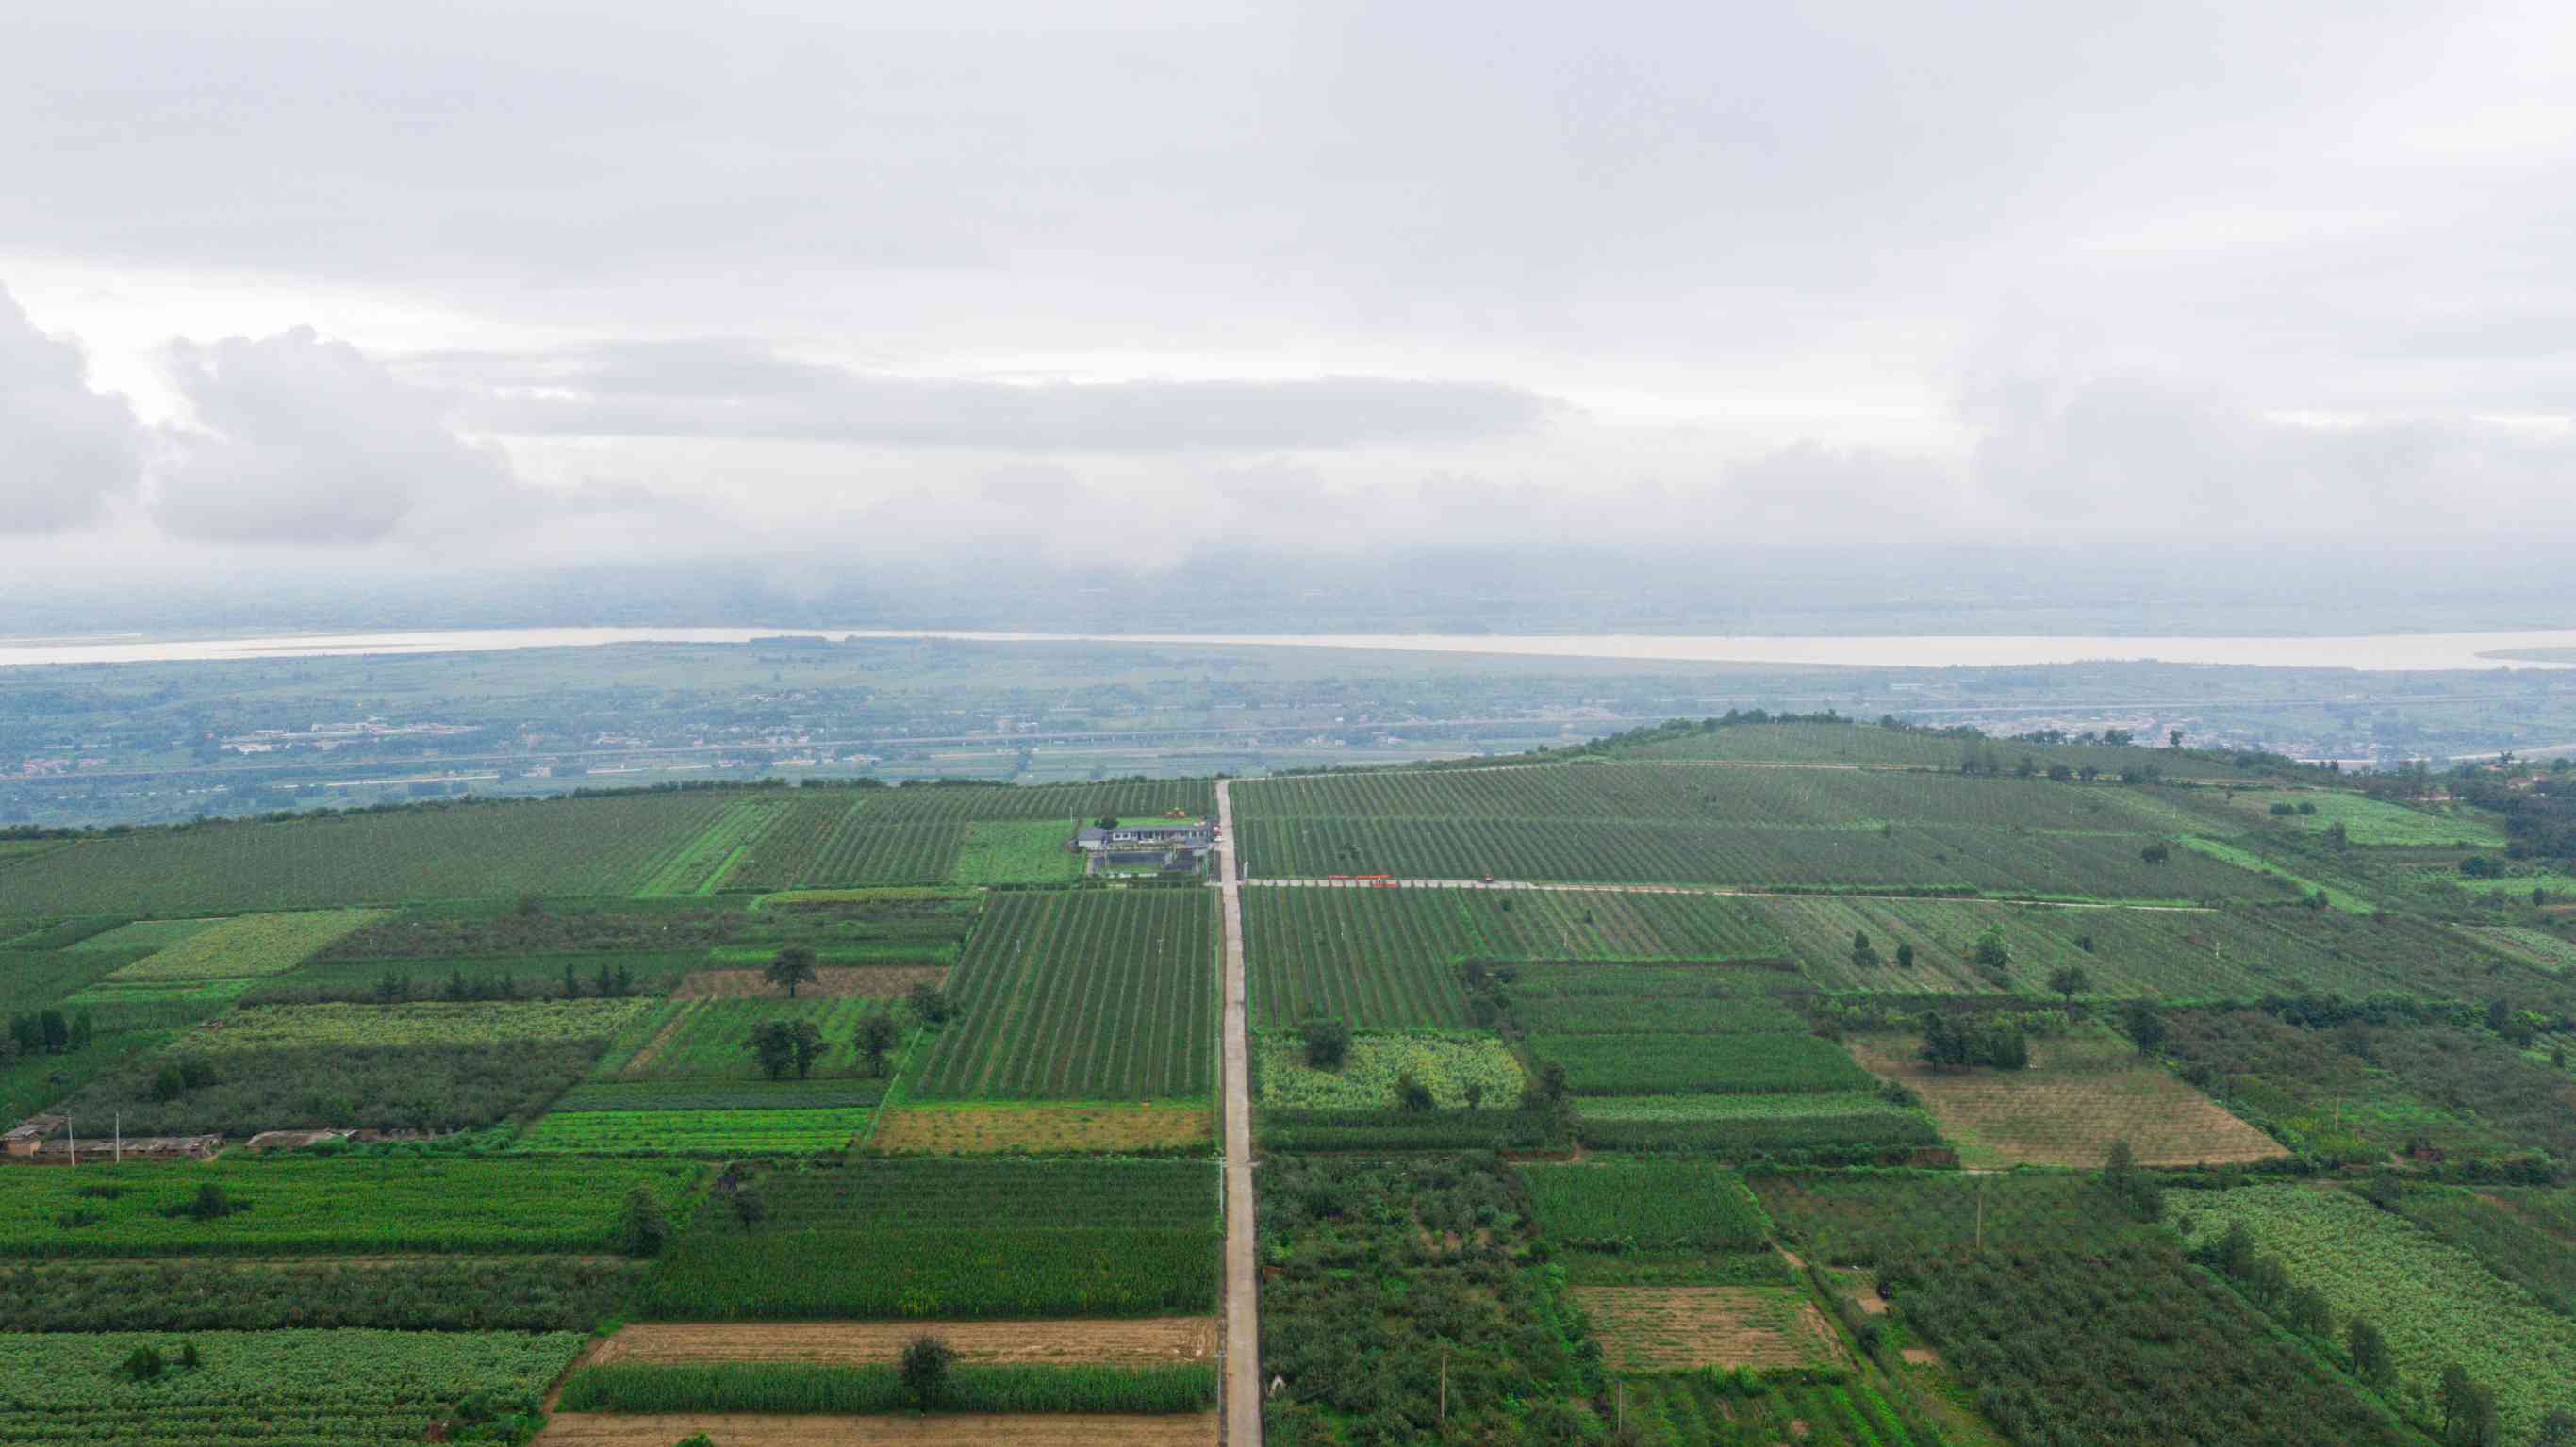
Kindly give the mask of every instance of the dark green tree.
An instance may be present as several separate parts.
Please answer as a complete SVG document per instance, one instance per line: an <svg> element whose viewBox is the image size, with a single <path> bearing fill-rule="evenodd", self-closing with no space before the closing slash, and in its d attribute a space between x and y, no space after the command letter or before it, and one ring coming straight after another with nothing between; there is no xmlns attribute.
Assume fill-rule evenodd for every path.
<svg viewBox="0 0 2576 1447"><path fill-rule="evenodd" d="M900 1375L907 1395L916 1409L927 1410L939 1404L944 1398L955 1355L954 1350L940 1337L925 1335L914 1340L905 1347L901 1358Z"/></svg>
<svg viewBox="0 0 2576 1447"><path fill-rule="evenodd" d="M859 1024L855 1041L866 1074L873 1078L888 1074L890 1054L900 1040L900 1032L890 1011L878 1011L863 1017Z"/></svg>
<svg viewBox="0 0 2576 1447"><path fill-rule="evenodd" d="M788 998L795 999L799 984L815 981L818 977L816 967L817 957L812 949L801 945L791 945L781 948L762 971L765 982L785 988Z"/></svg>
<svg viewBox="0 0 2576 1447"><path fill-rule="evenodd" d="M1307 1020L1300 1027L1308 1065L1313 1068L1327 1070L1338 1069L1347 1057L1351 1036L1349 1025L1339 1017L1315 1017Z"/></svg>

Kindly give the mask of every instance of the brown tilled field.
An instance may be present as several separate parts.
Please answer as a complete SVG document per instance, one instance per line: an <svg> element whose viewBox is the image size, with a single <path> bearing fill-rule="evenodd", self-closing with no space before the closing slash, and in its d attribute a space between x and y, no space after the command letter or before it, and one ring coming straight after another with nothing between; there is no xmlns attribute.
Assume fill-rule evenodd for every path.
<svg viewBox="0 0 2576 1447"><path fill-rule="evenodd" d="M931 1154L981 1154L1014 1149L1104 1151L1150 1149L1201 1144L1213 1139L1212 1111L1206 1104L1176 1103L1081 1105L918 1106L886 1109L867 1145L875 1150Z"/></svg>
<svg viewBox="0 0 2576 1447"><path fill-rule="evenodd" d="M1913 1037L1854 1039L1849 1048L1863 1068L1916 1090L1968 1166L2027 1164L2099 1167L2114 1142L2125 1138L2142 1165L2182 1166L2252 1161L2286 1155L2284 1148L2163 1068L2140 1058L2123 1043L2085 1038L2032 1041L2030 1068L2018 1072L1979 1068L1964 1072L1937 1071L1916 1060Z"/></svg>
<svg viewBox="0 0 2576 1447"><path fill-rule="evenodd" d="M926 1334L943 1338L964 1362L980 1364L1037 1364L1064 1363L1153 1366L1213 1360L1219 1327L1213 1316L1119 1320L711 1324L655 1323L628 1325L595 1349L588 1364L777 1361L851 1365L896 1361L908 1343Z"/></svg>
<svg viewBox="0 0 2576 1447"><path fill-rule="evenodd" d="M823 966L817 967L817 978L798 987L800 995L839 997L900 998L918 984L942 985L948 971L934 966ZM764 980L759 968L697 970L687 975L673 992L675 998L779 997L779 987Z"/></svg>
<svg viewBox="0 0 2576 1447"><path fill-rule="evenodd" d="M1777 1287L1571 1287L1570 1292L1589 1317L1603 1345L1605 1363L1617 1371L1660 1371L1740 1365L1760 1369L1844 1364L1842 1348L1812 1303L1796 1290Z"/></svg>
<svg viewBox="0 0 2576 1447"><path fill-rule="evenodd" d="M723 1447L1045 1447L1210 1447L1217 1439L1217 1413L1164 1416L1043 1415L815 1416L723 1413L632 1415L568 1413L555 1415L535 1441L538 1447L665 1447L701 1431Z"/></svg>

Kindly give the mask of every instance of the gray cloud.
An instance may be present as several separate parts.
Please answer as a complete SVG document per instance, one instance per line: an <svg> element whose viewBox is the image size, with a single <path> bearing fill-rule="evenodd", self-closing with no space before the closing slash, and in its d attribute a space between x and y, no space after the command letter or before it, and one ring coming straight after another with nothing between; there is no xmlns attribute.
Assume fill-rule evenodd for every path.
<svg viewBox="0 0 2576 1447"><path fill-rule="evenodd" d="M387 538L423 507L472 514L509 499L516 486L504 459L461 441L444 421L438 396L398 381L355 349L301 328L263 339L231 338L206 346L175 342L167 352L170 376L194 414L194 426L163 430L163 457L156 467L156 517L173 534L208 541L363 545Z"/></svg>
<svg viewBox="0 0 2576 1447"><path fill-rule="evenodd" d="M606 346L554 357L451 355L418 359L417 374L470 390L463 420L475 431L503 435L678 436L808 440L899 447L1151 452L1206 449L1282 449L1447 442L1526 433L1559 406L1523 389L1482 383L1355 377L1090 383L931 379L875 375L785 358L754 344L684 342Z"/></svg>
<svg viewBox="0 0 2576 1447"><path fill-rule="evenodd" d="M7 288L0 286L0 532L44 533L82 526L100 520L111 502L134 495L140 473L137 421L123 398L94 392L86 384L83 358L78 346L38 333Z"/></svg>

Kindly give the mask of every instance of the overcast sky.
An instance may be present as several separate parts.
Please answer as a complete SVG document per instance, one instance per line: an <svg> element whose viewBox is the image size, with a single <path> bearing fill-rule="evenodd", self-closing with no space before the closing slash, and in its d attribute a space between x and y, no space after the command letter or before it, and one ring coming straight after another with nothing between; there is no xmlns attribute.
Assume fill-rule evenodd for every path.
<svg viewBox="0 0 2576 1447"><path fill-rule="evenodd" d="M90 2L13 15L0 50L0 565L24 581L110 562L169 570L695 557L988 555L1149 565L1219 546L1368 554L1422 543L1730 550L1755 539L2105 538L2148 549L2201 529L2296 543L2576 540L2576 7L2557 3L1964 4L1148 3L374 5Z"/></svg>

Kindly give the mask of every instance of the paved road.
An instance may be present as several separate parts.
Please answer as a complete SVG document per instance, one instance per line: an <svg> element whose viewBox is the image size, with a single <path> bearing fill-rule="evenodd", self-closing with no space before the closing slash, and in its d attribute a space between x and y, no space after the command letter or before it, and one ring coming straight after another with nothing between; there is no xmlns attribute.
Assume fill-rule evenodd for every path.
<svg viewBox="0 0 2576 1447"><path fill-rule="evenodd" d="M1244 880L1240 886L1349 889L1382 888L1497 890L1746 897L1837 901L1844 900L1922 901L2041 908L2175 912L2211 912L2207 906L2099 901L2031 901L1985 896L1933 896L1895 893L1839 892L1828 894L1705 886L1613 883L1554 883L1501 879L1392 878L1388 879L1291 877ZM1238 895L1231 852L1226 857L1229 941L1239 940Z"/></svg>
<svg viewBox="0 0 2576 1447"><path fill-rule="evenodd" d="M1245 959L1229 780L1215 783L1221 844L1217 850L1225 945L1223 1038L1226 1235L1225 1262L1225 1337L1223 1379L1223 1441L1227 1447L1257 1447L1261 1440L1261 1380L1258 1347L1257 1258L1255 1244L1252 1139L1249 1097Z"/></svg>

